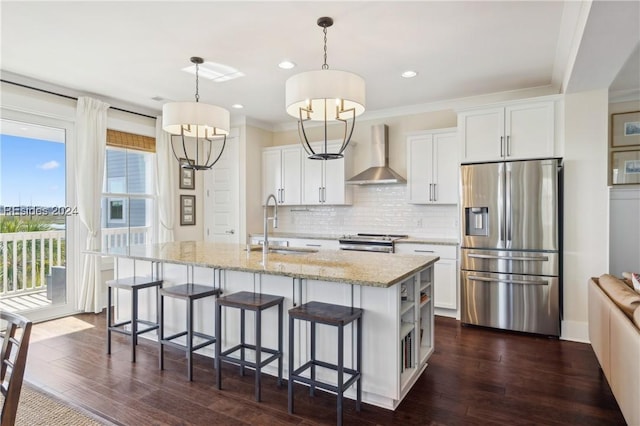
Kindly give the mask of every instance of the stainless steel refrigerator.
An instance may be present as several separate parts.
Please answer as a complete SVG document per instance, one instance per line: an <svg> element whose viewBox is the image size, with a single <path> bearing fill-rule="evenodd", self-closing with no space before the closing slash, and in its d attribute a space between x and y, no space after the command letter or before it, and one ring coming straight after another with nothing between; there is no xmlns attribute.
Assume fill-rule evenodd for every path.
<svg viewBox="0 0 640 426"><path fill-rule="evenodd" d="M546 159L461 165L461 224L462 228L461 261L462 308L461 319L463 323L554 336L560 336L561 276L561 205L562 164L560 159Z"/></svg>

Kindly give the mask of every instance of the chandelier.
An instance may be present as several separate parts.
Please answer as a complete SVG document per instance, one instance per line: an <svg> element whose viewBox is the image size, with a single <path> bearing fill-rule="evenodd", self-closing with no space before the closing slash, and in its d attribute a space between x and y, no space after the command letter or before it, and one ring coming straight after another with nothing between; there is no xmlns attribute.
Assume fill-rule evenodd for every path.
<svg viewBox="0 0 640 426"><path fill-rule="evenodd" d="M365 83L363 78L358 75L349 72L329 69L327 62L327 28L333 25L333 19L329 17L322 17L317 20L317 25L323 28L324 38L324 62L321 70L305 72L292 76L286 81L285 94L287 113L298 119L298 131L301 143L310 159L318 159L325 160L343 158L343 153L350 141L353 133L355 122L355 117L363 113L365 109ZM310 121L320 122L324 127L324 143L314 149L308 139L305 125ZM332 121L342 124L343 128L342 143L338 149L330 152L327 134L328 126Z"/></svg>
<svg viewBox="0 0 640 426"><path fill-rule="evenodd" d="M195 170L206 170L212 168L220 158L224 150L230 126L230 120L229 111L220 107L199 102L199 82L198 77L199 67L204 61L199 57L191 57L190 60L195 66L196 85L195 90L195 102L173 102L163 105L163 130L171 134L171 148L176 159L181 163L182 167ZM222 145L219 154L212 156L214 140Z"/></svg>

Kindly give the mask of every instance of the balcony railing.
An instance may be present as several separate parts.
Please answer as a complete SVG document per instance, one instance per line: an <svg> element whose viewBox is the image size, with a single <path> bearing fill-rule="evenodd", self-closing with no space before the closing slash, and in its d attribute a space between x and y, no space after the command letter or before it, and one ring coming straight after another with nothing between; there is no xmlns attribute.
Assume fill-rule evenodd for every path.
<svg viewBox="0 0 640 426"><path fill-rule="evenodd" d="M65 235L65 230L57 230L53 231L20 232L12 233L0 233L0 298L18 296L44 291L47 287L47 275L51 274L51 267L56 266L65 266L66 262ZM102 228L102 249L149 243L151 238L151 227Z"/></svg>
<svg viewBox="0 0 640 426"><path fill-rule="evenodd" d="M51 231L0 233L0 296L15 295L21 293L28 293L41 291L46 288L46 275L50 273L52 266L63 266L65 262L65 231Z"/></svg>
<svg viewBox="0 0 640 426"><path fill-rule="evenodd" d="M147 227L113 228L102 228L102 250L113 248L144 244L150 243L151 227L147 225Z"/></svg>

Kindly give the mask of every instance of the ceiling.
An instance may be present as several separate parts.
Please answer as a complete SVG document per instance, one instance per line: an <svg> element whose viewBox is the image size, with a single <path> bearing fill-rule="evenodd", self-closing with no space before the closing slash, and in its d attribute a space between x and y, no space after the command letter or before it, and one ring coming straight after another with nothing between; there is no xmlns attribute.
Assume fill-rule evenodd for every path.
<svg viewBox="0 0 640 426"><path fill-rule="evenodd" d="M119 2L23 2L1 1L1 59L2 79L12 81L23 79L37 86L44 83L69 89L71 93L96 95L114 105L155 116L168 100L194 100L196 77L180 70L190 65L189 58L195 56L234 67L245 76L218 84L201 76L199 86L200 100L230 109L233 119L245 118L277 128L294 122L285 112L284 91L286 78L300 72L320 69L323 61L323 30L315 24L318 17L332 16L335 24L327 30L328 66L360 74L366 81L367 113L383 111L493 93L543 87L554 93L604 84L620 93L640 93L640 22L637 2L511 1L444 1L350 1L320 2L245 1L173 2L163 1ZM276 65L286 58L298 65L292 70L282 70ZM602 43L608 34L627 39L624 43ZM400 77L401 72L411 69L419 74L410 80ZM594 62L602 72L592 79ZM628 17L611 25L611 17ZM245 106L242 110L231 109L236 102Z"/></svg>

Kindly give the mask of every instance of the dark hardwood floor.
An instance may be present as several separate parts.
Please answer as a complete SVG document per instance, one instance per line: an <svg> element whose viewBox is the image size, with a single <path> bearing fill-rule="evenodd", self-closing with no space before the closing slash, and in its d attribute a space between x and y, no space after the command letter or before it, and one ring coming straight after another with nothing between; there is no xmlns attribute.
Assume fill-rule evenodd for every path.
<svg viewBox="0 0 640 426"><path fill-rule="evenodd" d="M252 370L241 378L233 366L225 366L223 391L215 389L213 360L197 356L192 384L186 380L186 362L182 352L168 349L165 361L165 371L158 371L157 344L140 338L137 363L131 364L128 340L124 336L114 335L112 356L105 355L105 313L99 315L83 314L34 325L26 375L26 380L74 403L98 413L116 423L128 425L173 425L296 424L300 425L335 424L335 398L320 391L312 398L300 386L296 392L296 414L287 414L287 387L277 388L275 377L263 376L262 403L254 402ZM425 372L397 410L391 411L367 405L358 413L352 400L345 401L345 424L375 425L625 425L624 420L598 364L590 345L522 335L473 327L463 327L455 320L436 316L436 349Z"/></svg>

